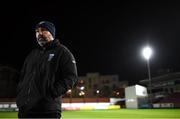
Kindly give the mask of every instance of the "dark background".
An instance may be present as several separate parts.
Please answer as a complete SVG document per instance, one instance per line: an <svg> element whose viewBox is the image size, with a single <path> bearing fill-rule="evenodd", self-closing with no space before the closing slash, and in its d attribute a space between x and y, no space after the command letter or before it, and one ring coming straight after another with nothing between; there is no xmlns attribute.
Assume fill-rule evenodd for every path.
<svg viewBox="0 0 180 119"><path fill-rule="evenodd" d="M53 22L56 26L56 37L61 40L59 41L68 47L75 56L77 63L78 72L80 76L84 75L88 72L98 72L101 74L118 74L120 80L127 80L132 83L136 83L140 80L147 78L147 71L146 62L141 55L141 49L148 43L153 49L153 56L150 62L152 76L158 76L160 71L168 69L169 72L175 72L180 70L180 56L179 52L180 48L179 46L180 36L180 3L171 1L158 1L136 1L132 2L127 0L122 2L103 1L99 2L95 1L65 1L50 1L18 2L18 1L1 4L0 13L0 35L1 33L0 42L0 64L11 66L19 71L21 68L25 58L31 50L36 45L35 32L34 26L42 20L47 20Z"/></svg>

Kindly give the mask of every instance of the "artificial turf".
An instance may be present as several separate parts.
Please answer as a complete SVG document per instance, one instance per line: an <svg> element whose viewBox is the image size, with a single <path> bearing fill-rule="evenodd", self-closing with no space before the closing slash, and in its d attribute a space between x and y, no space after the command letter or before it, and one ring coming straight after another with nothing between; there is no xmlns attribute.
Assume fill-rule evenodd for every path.
<svg viewBox="0 0 180 119"><path fill-rule="evenodd" d="M121 109L117 110L91 110L73 111L63 111L62 114L62 119L92 119L121 119L119 118L126 119L180 119L180 109ZM17 112L0 112L0 118L17 118Z"/></svg>

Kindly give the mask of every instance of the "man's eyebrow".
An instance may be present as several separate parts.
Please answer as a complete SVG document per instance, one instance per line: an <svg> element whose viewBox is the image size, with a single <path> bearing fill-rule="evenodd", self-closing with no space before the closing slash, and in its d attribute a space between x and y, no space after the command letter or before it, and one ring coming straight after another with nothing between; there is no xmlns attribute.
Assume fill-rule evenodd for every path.
<svg viewBox="0 0 180 119"><path fill-rule="evenodd" d="M42 27L41 30L47 31L47 28Z"/></svg>
<svg viewBox="0 0 180 119"><path fill-rule="evenodd" d="M48 31L48 29L41 27L42 28L38 28L35 30L36 32L41 31Z"/></svg>

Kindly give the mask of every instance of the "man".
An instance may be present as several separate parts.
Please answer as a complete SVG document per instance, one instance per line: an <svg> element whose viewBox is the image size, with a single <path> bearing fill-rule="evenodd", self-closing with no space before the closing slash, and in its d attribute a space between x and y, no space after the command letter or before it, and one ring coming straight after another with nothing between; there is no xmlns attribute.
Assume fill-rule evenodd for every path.
<svg viewBox="0 0 180 119"><path fill-rule="evenodd" d="M53 23L47 21L43 21L38 23L36 27L36 36L37 42L39 47L33 50L27 57L25 61L21 72L20 79L17 89L17 95L16 102L19 109L18 117L21 118L61 118L61 101L62 95L66 93L67 90L72 88L76 83L78 79L75 59L70 51L55 38L55 27Z"/></svg>

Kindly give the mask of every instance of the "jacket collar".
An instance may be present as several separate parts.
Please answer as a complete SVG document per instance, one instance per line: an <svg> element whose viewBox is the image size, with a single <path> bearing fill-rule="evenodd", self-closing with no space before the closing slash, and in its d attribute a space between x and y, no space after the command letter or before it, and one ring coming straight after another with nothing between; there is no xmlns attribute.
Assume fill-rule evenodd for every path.
<svg viewBox="0 0 180 119"><path fill-rule="evenodd" d="M44 46L42 47L38 45L41 50L50 50L55 48L60 45L60 43L58 39L54 39L54 40L48 43Z"/></svg>

